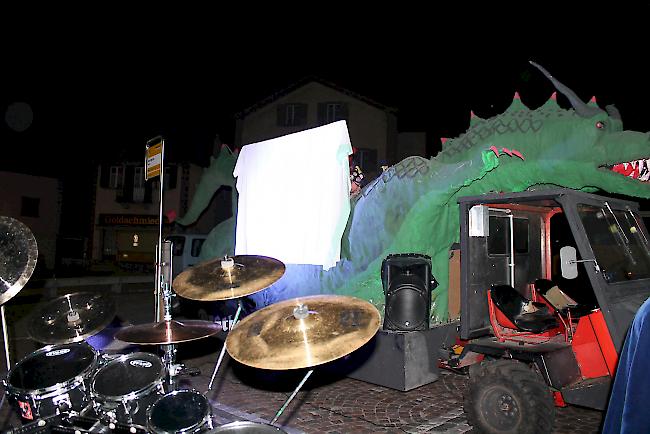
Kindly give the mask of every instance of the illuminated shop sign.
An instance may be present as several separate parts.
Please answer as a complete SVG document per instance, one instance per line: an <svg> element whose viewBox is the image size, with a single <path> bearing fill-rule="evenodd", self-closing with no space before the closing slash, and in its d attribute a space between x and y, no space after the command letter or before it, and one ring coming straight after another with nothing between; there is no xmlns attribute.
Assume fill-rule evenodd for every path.
<svg viewBox="0 0 650 434"><path fill-rule="evenodd" d="M154 215L123 214L99 214L99 225L110 226L122 225L135 226L153 226L159 224L158 216ZM164 216L163 223L167 224L169 222L166 216Z"/></svg>

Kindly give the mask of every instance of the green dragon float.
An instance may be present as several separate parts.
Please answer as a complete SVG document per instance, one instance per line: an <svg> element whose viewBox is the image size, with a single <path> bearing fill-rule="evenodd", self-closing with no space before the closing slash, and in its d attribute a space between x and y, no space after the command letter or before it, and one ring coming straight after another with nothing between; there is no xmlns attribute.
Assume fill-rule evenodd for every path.
<svg viewBox="0 0 650 434"><path fill-rule="evenodd" d="M422 253L432 257L432 272L439 284L432 294L432 322L445 322L448 314L447 297L450 247L459 240L459 197L494 192L514 192L551 187L562 187L592 192L599 191L650 199L650 185L639 180L639 170L631 177L612 170L618 164L650 158L650 134L625 130L616 107L599 108L593 100L586 104L570 89L551 76L544 68L532 62L571 103L572 109L563 109L557 104L555 92L545 104L534 110L527 108L516 93L512 104L501 114L485 120L473 115L468 130L457 138L446 140L441 151L434 158L409 157L391 167L363 189L353 201L351 214L343 237L341 261L327 272L313 266L288 266L286 275L263 293L262 304L308 294L331 293L355 296L370 301L383 313L384 297L380 274L382 260L391 253ZM236 195L232 173L237 155L225 150L205 171L188 213L177 222L184 225L192 224L207 206L213 194L223 185L230 185ZM213 228L200 256L205 260L225 254L234 254L235 216ZM236 215L237 198L233 196L233 215Z"/></svg>

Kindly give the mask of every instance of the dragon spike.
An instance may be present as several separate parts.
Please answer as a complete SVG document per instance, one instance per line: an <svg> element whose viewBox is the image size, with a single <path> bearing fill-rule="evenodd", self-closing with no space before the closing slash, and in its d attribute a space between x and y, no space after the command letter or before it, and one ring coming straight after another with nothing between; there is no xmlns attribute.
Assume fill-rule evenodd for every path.
<svg viewBox="0 0 650 434"><path fill-rule="evenodd" d="M449 139L445 137L441 137L440 140L441 140L441 144L444 146Z"/></svg>
<svg viewBox="0 0 650 434"><path fill-rule="evenodd" d="M506 112L519 111L528 109L522 102L520 96L518 92L515 92L512 103L511 104L506 110Z"/></svg>
<svg viewBox="0 0 650 434"><path fill-rule="evenodd" d="M598 107L597 100L595 96L592 96L587 105L593 107Z"/></svg>
<svg viewBox="0 0 650 434"><path fill-rule="evenodd" d="M478 116L472 111L470 111L470 127L472 127L484 121L484 119L483 119Z"/></svg>
<svg viewBox="0 0 650 434"><path fill-rule="evenodd" d="M577 114L582 117L589 118L603 111L598 108L589 106L582 101L575 93L575 92L554 78L546 69L531 60L530 64L542 72L552 83L557 90L568 98L572 106Z"/></svg>
<svg viewBox="0 0 650 434"><path fill-rule="evenodd" d="M542 105L537 109L539 110L552 109L558 109L560 108L557 102L557 93L553 92L549 99Z"/></svg>

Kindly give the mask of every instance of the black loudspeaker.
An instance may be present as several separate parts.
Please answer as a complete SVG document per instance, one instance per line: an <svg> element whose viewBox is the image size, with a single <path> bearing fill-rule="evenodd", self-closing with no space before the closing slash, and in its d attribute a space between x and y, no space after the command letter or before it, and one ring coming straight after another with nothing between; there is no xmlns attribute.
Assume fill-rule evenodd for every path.
<svg viewBox="0 0 650 434"><path fill-rule="evenodd" d="M382 263L381 275L385 299L385 306L384 329L389 330L406 331L425 330L429 328L429 322L431 298L431 291L438 285L431 273L431 258L426 255L408 253L410 254L396 254L387 256Z"/></svg>

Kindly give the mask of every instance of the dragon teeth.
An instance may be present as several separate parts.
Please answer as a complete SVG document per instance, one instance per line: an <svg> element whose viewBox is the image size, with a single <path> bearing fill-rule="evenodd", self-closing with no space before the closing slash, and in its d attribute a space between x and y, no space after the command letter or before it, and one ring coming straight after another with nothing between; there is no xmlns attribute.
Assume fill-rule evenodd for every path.
<svg viewBox="0 0 650 434"><path fill-rule="evenodd" d="M650 181L650 159L641 159L633 161L615 164L610 169L625 176L645 182Z"/></svg>

